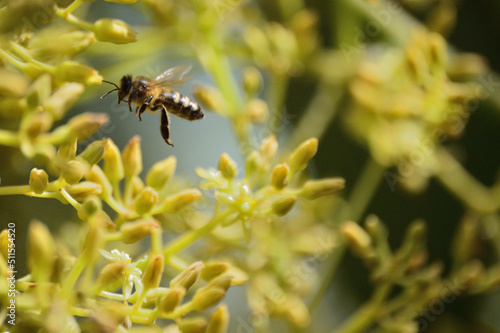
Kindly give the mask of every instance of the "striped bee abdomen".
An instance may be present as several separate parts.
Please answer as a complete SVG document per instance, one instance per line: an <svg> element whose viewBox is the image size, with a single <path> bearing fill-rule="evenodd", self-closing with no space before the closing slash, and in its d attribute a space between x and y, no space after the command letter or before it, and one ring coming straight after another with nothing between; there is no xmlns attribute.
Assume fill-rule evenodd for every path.
<svg viewBox="0 0 500 333"><path fill-rule="evenodd" d="M204 115L200 107L197 103L175 91L169 90L164 89L156 100L155 103L156 105L161 104L166 105L167 111L180 117L189 120L193 120L202 119Z"/></svg>

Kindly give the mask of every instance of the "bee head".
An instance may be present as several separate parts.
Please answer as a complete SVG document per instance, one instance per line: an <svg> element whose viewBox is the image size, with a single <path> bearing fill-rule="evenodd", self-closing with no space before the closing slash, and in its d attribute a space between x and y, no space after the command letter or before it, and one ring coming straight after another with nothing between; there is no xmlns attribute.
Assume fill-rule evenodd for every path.
<svg viewBox="0 0 500 333"><path fill-rule="evenodd" d="M103 82L108 83L114 86L116 87L100 97L102 99L109 94L114 91L118 91L118 103L119 103L126 98L130 91L132 86L132 79L131 75L125 75L127 76L123 76L120 82L120 86L119 86L114 83L109 81L103 80Z"/></svg>
<svg viewBox="0 0 500 333"><path fill-rule="evenodd" d="M120 82L120 86L118 90L118 103L119 103L126 98L126 97L129 93L132 87L132 79L131 75L126 75L124 76L123 76Z"/></svg>

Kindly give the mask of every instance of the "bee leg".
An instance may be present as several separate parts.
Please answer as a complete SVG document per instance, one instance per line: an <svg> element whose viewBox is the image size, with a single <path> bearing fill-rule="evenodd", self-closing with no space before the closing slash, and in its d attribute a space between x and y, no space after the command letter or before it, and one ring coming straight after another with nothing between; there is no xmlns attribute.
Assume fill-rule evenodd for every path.
<svg viewBox="0 0 500 333"><path fill-rule="evenodd" d="M149 104L154 97L153 95L150 95L145 101L141 107L138 114L139 116L140 121L142 121L141 114L144 113L145 109L149 106ZM136 115L137 113L137 108L136 110Z"/></svg>
<svg viewBox="0 0 500 333"><path fill-rule="evenodd" d="M129 112L132 112L131 103L133 98L134 98L136 94L136 90L134 88L130 95L128 101Z"/></svg>
<svg viewBox="0 0 500 333"><path fill-rule="evenodd" d="M169 116L165 106L163 105L162 104L161 120L161 124L160 128L162 136L166 143L171 146L174 147L174 146L169 139L170 132L169 129Z"/></svg>

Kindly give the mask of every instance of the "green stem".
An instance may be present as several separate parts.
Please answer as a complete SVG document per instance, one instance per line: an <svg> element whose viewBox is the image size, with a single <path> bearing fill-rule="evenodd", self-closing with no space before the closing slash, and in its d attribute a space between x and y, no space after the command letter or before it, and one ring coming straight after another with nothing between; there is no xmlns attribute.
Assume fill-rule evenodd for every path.
<svg viewBox="0 0 500 333"><path fill-rule="evenodd" d="M19 185L17 186L8 186L0 187L0 195L28 195L28 193L32 192L32 191L29 185Z"/></svg>
<svg viewBox="0 0 500 333"><path fill-rule="evenodd" d="M193 243L198 239L207 234L217 227L224 219L232 213L231 211L227 211L213 218L205 225L199 229L192 230L179 237L169 244L163 251L164 256L165 260L169 260L170 257L178 253Z"/></svg>
<svg viewBox="0 0 500 333"><path fill-rule="evenodd" d="M14 147L19 147L19 141L17 133L5 130L0 130L0 144L5 146Z"/></svg>
<svg viewBox="0 0 500 333"><path fill-rule="evenodd" d="M366 162L364 169L356 182L350 195L347 206L340 211L337 221L342 221L346 219L357 221L362 217L367 207L377 190L379 183L383 176L384 168L371 159ZM345 243L341 242L332 254L328 264L328 269L320 287L316 293L309 307L311 314L316 310L330 285L345 250Z"/></svg>
<svg viewBox="0 0 500 333"><path fill-rule="evenodd" d="M332 331L334 333L352 333L365 332L378 319L377 315L382 309L383 302L390 293L392 286L390 283L386 283L379 286L377 286L375 291L368 303L363 306L352 315L348 319L340 328Z"/></svg>
<svg viewBox="0 0 500 333"><path fill-rule="evenodd" d="M78 279L86 265L86 263L83 258L83 256L79 256L75 264L69 273L66 277L62 284L62 290L61 294L64 299L68 298L74 285Z"/></svg>
<svg viewBox="0 0 500 333"><path fill-rule="evenodd" d="M82 0L75 0L74 2L69 5L69 6L62 10L61 11L61 15L67 16L68 15L78 8L82 3Z"/></svg>
<svg viewBox="0 0 500 333"><path fill-rule="evenodd" d="M75 16L70 13L65 13L65 10L58 9L56 12L56 15L75 25L79 27L90 31L94 31L95 29L94 25L93 24L86 21L82 20Z"/></svg>

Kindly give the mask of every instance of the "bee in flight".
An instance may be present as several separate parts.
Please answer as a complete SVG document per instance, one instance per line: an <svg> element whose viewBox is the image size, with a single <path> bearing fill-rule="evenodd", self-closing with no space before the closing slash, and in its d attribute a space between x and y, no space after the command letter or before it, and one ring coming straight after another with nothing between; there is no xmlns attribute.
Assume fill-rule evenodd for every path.
<svg viewBox="0 0 500 333"><path fill-rule="evenodd" d="M114 91L118 91L118 104L122 101L128 103L129 110L132 112L131 102L136 105L135 114L139 116L139 120L142 121L141 115L147 108L151 113L161 109L161 122L160 129L163 138L168 145L174 146L169 139L170 135L169 122L169 112L177 116L191 121L204 118L204 115L199 105L187 97L169 88L186 82L189 78L184 75L190 70L191 66L183 65L172 67L153 79L142 76L138 76L133 80L131 75L127 75L123 76L120 82L120 86L108 81L102 81L114 85L114 89L101 96L101 99Z"/></svg>

